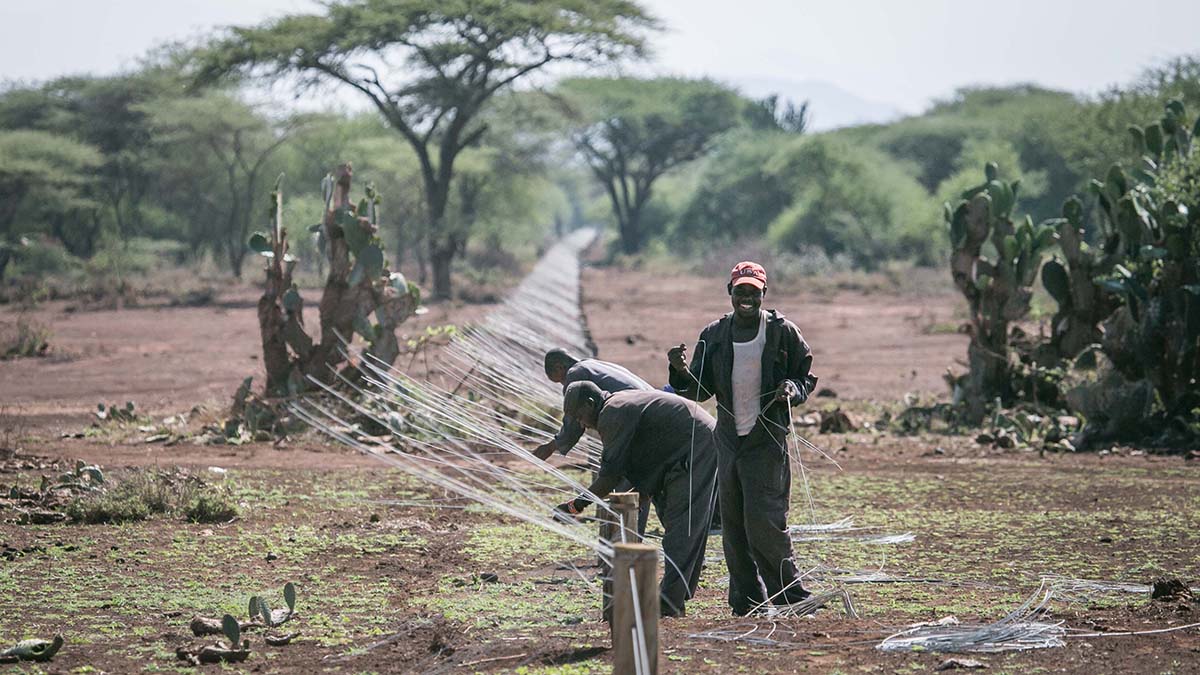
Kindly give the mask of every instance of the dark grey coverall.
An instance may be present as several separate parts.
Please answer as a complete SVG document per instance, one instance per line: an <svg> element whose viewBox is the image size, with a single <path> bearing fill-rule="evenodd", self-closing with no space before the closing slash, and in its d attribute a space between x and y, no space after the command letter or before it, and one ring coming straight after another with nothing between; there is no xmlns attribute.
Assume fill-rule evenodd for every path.
<svg viewBox="0 0 1200 675"><path fill-rule="evenodd" d="M608 396L598 414L596 428L603 442L600 477L625 477L641 493L650 494L663 527L664 572L660 586L660 612L666 616L682 616L686 600L694 595L703 565L715 488L717 457L713 418L695 403L666 392L652 391L622 391Z"/></svg>
<svg viewBox="0 0 1200 675"><path fill-rule="evenodd" d="M715 394L718 405L717 429L719 502L722 516L724 553L730 574L729 603L735 613L743 614L770 597L777 603L794 602L803 598L787 526L791 477L786 448L789 426L788 406L772 399L782 380L791 380L800 392L791 402L791 406L806 401L818 381L811 373L812 353L796 325L775 310L768 311L762 361L761 401L766 403L753 429L745 436L737 436L732 387L733 350L731 313L708 325L701 333L687 374L669 368L670 384L678 395L702 402Z"/></svg>
<svg viewBox="0 0 1200 675"><path fill-rule="evenodd" d="M564 391L569 384L579 381L589 381L595 384L603 391L611 394L623 391L634 390L649 391L655 388L621 365L594 359L581 359L569 368L565 373L562 385ZM584 433L584 428L573 417L564 414L561 427L555 438L557 448L559 453L565 456L578 442ZM642 499L639 504L639 512L637 526L639 535L644 535L651 502L647 499ZM624 481L614 490L619 492L628 491L631 487L628 481Z"/></svg>

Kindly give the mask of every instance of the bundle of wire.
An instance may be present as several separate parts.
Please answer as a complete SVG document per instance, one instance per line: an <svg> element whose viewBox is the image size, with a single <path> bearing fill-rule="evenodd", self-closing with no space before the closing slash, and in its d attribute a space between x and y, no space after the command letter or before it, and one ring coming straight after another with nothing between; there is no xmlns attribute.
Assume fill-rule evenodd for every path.
<svg viewBox="0 0 1200 675"><path fill-rule="evenodd" d="M937 652L995 652L1056 647L1062 646L1066 630L1061 622L1048 623L1040 620L1054 595L1053 585L1043 582L1037 591L1028 598L1016 609L998 621L983 625L959 623L951 618L932 623L918 624L886 638L876 647L883 651L908 651L919 649Z"/></svg>

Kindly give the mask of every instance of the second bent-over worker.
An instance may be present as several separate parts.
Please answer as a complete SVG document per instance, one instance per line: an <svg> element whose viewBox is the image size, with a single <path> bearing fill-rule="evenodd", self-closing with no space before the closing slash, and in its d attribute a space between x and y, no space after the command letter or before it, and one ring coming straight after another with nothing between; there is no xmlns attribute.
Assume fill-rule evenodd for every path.
<svg viewBox="0 0 1200 675"><path fill-rule="evenodd" d="M663 391L628 391L608 394L589 381L569 384L564 395L564 411L579 421L584 427L595 429L603 443L599 472L588 491L599 499L605 497L625 478L642 494L650 494L663 529L662 547L665 567L660 586L660 613L664 616L684 616L685 601L694 595L703 565L715 488L717 458L714 438L715 420L694 402ZM577 516L592 500L584 495L559 505L558 511Z"/></svg>
<svg viewBox="0 0 1200 675"><path fill-rule="evenodd" d="M617 364L591 358L577 359L563 349L556 348L548 351L544 357L544 368L547 378L562 386L563 390L573 382L587 381L593 383L601 390L610 394L630 390L654 390L652 386L626 368ZM559 430L554 438L533 450L534 455L544 461L555 451L564 456L576 445L584 433L584 429L572 415L565 413ZM637 527L639 535L644 535L650 507L650 499L643 497L640 501ZM614 491L629 491L629 482L622 482Z"/></svg>

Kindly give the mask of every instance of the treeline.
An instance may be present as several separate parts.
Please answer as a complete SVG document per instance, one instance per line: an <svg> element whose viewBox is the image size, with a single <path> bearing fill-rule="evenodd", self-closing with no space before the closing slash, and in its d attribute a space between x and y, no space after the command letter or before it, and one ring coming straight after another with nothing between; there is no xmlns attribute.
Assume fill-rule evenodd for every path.
<svg viewBox="0 0 1200 675"><path fill-rule="evenodd" d="M0 278L136 275L153 267L207 264L241 278L255 254L246 246L250 233L268 226L269 193L281 175L285 194L285 221L293 232L293 248L312 272L320 273L321 255L307 229L322 218L321 179L341 161L351 161L359 178L375 185L384 197L381 228L392 257L421 282L428 273L427 220L419 163L405 143L372 111L355 114L279 114L277 109L248 103L230 87L195 89L183 68L153 66L131 74L112 77L68 77L33 86L9 86L0 98ZM457 166L458 188L449 196L444 228L473 234L472 268L512 265L511 256L530 255L552 229L579 226L584 217L577 203L588 188L581 172L550 171L551 154L544 152L547 125L527 117L515 95L495 104L487 114L494 133L466 151Z"/></svg>
<svg viewBox="0 0 1200 675"><path fill-rule="evenodd" d="M238 277L247 272L249 235L267 224L268 193L282 174L286 223L303 269L321 275L323 255L307 232L325 210L319 181L340 162L353 162L357 182L373 183L383 197L381 233L394 266L444 298L452 295L452 276L479 275L533 256L549 235L586 224L609 225L616 234L614 253L685 255L748 244L785 254L814 255L867 270L894 259L929 265L945 261L950 248L941 208L975 183L982 165L996 161L1004 178L1022 180L1017 211L1039 220L1057 215L1063 201L1114 162L1135 159L1126 128L1156 114L1171 97L1200 108L1200 60L1187 56L1148 70L1135 83L1088 98L1029 85L961 89L920 115L890 123L811 133L806 104L749 99L727 86L705 80L582 77L534 88L515 86L553 61L598 65L641 56L656 22L633 3L612 0L566 11L544 2L499 3L484 10L467 3L435 3L416 13L417 3L353 0L325 7L325 14L290 16L218 34L198 48L159 51L138 71L111 77L70 77L0 90L0 278L104 272L129 277L154 264L179 266L207 262ZM313 108L360 113L296 114L294 105L247 103L269 81L274 95L304 97Z"/></svg>
<svg viewBox="0 0 1200 675"><path fill-rule="evenodd" d="M1193 108L1200 104L1200 58L1182 57L1146 71L1137 81L1090 98L1029 85L961 89L923 114L889 124L852 127L818 134L787 134L741 129L718 139L709 155L675 176L663 189L651 228L671 250L702 251L716 244L765 240L771 249L786 253L812 252L868 269L888 260L908 260L921 264L936 264L948 258L949 246L941 209L975 184L984 164L996 161L1004 178L1022 180L1016 211L1037 221L1057 216L1066 198L1087 193L1088 180L1104 174L1113 162L1134 168L1139 157L1126 128L1159 114L1167 100L1178 99Z"/></svg>

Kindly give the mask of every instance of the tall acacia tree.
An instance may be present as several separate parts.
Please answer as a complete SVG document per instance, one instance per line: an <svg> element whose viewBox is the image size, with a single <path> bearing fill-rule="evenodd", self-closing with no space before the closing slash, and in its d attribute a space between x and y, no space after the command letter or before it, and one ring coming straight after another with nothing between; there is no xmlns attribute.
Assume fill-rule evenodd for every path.
<svg viewBox="0 0 1200 675"><path fill-rule="evenodd" d="M434 279L433 297L448 298L451 292L450 264L463 245L462 237L444 226L457 156L487 133L479 114L491 97L515 81L556 62L600 63L645 53L641 31L657 24L634 0L352 0L328 5L323 15L290 15L253 28L235 28L200 53L198 82L207 82L232 73L299 77L301 87L338 82L365 96L415 151L420 163L429 220L429 253Z"/></svg>
<svg viewBox="0 0 1200 675"><path fill-rule="evenodd" d="M647 235L642 218L644 208L651 198L654 184L663 174L706 153L717 136L741 122L746 103L732 90L710 81L669 78L647 80L621 79L575 79L563 83L559 91L580 123L573 137L593 173L608 194L618 226L622 251L631 254L641 250Z"/></svg>

